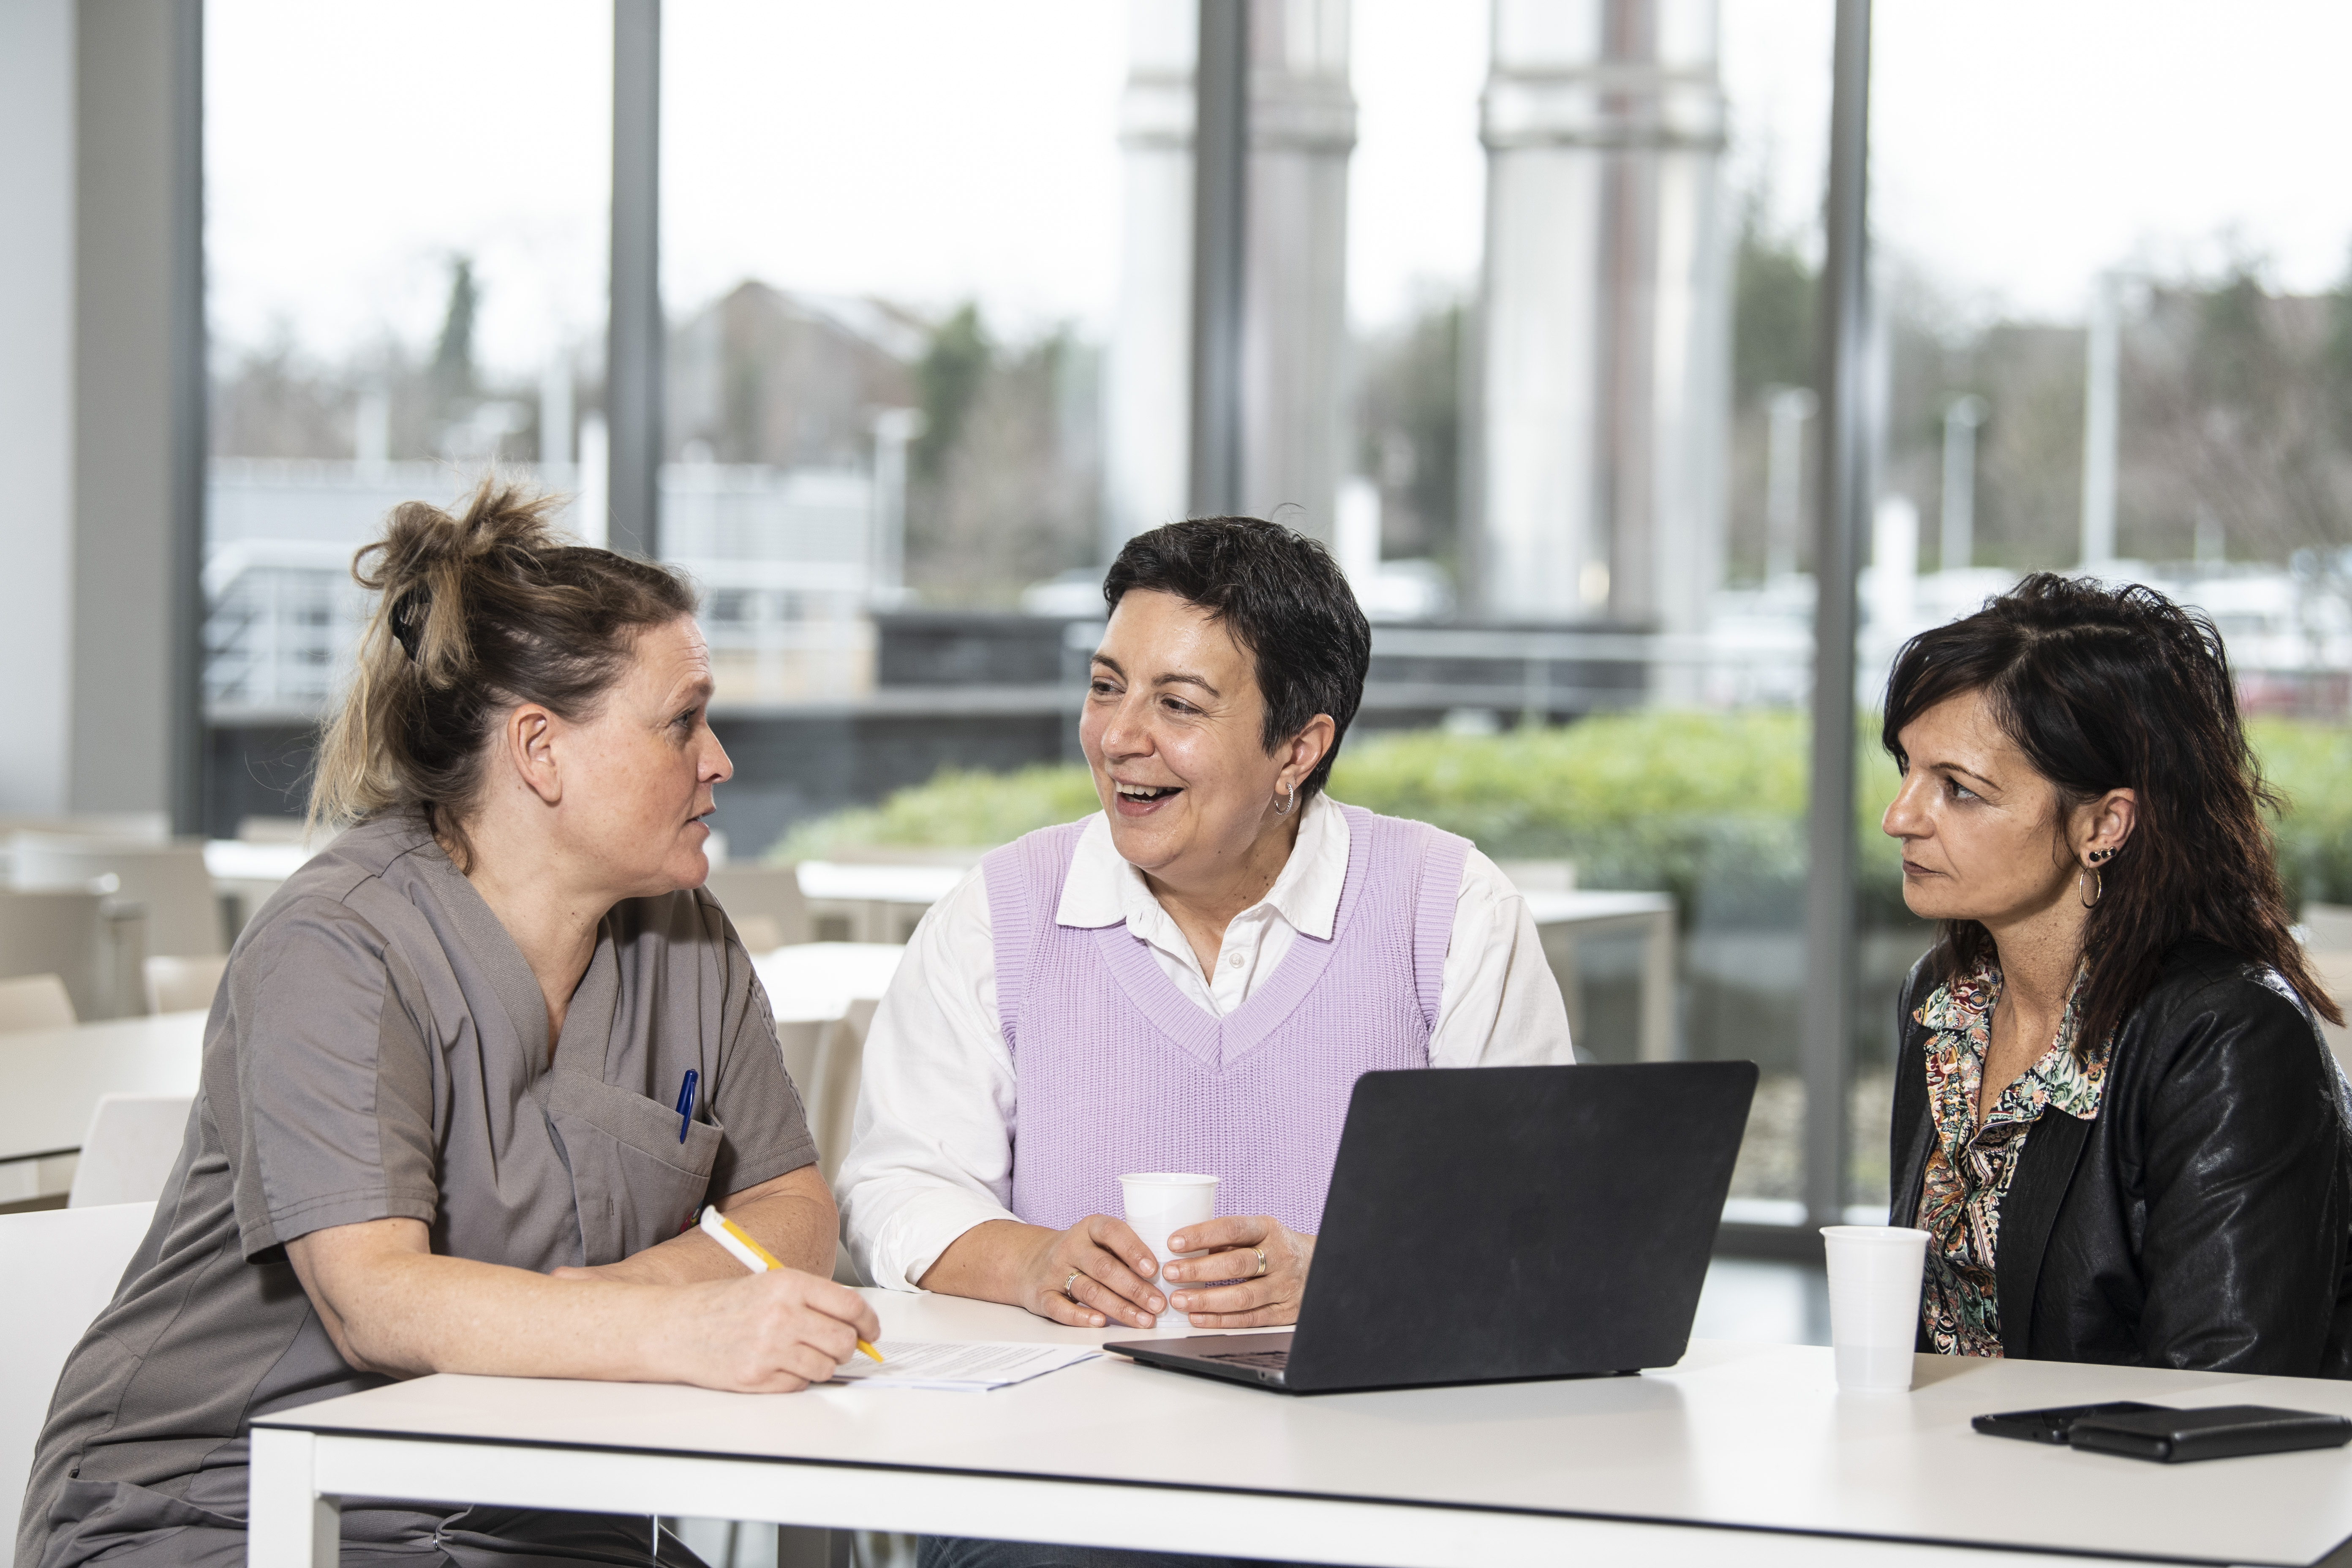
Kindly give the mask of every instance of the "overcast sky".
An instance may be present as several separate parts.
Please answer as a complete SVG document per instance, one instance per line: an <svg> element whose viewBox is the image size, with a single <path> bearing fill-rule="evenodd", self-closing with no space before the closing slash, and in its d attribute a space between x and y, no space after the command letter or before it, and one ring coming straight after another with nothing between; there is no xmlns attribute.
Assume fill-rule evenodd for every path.
<svg viewBox="0 0 2352 1568"><path fill-rule="evenodd" d="M932 308L974 295L1009 331L1069 319L1099 331L1115 296L1119 189L1116 135L1126 7L1107 0L670 0L665 7L665 287L672 311L692 309L747 275L790 287L882 295ZM2265 259L2282 287L2325 288L2352 258L2352 186L2337 171L2352 136L2352 98L2339 79L2352 51L2352 5L2317 0L1881 0L1874 85L1874 202L1879 241L1972 314L2076 315L2094 273L2116 264L2210 269L2232 252ZM207 6L208 211L215 319L226 342L242 346L280 337L328 355L389 335L422 342L437 324L450 254L473 255L485 287L481 349L491 364L525 371L560 342L602 332L609 145L609 10L576 0L423 0L328 6L308 0L211 0ZM1484 187L1475 106L1486 58L1485 7L1462 0L1355 0L1354 84L1361 119L1351 175L1350 300L1360 321L1391 321L1428 290L1467 288L1477 269ZM1829 0L1723 0L1722 69L1731 102L1734 181L1769 188L1779 222L1801 228L1818 207L1828 91Z"/></svg>

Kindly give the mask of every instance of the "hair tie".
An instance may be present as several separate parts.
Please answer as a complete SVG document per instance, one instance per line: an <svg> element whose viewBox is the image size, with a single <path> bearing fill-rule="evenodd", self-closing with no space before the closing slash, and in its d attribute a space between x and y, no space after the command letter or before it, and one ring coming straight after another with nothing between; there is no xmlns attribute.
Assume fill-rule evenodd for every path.
<svg viewBox="0 0 2352 1568"><path fill-rule="evenodd" d="M429 584L420 584L406 591L395 603L389 617L392 635L412 662L418 662L425 618L433 601Z"/></svg>

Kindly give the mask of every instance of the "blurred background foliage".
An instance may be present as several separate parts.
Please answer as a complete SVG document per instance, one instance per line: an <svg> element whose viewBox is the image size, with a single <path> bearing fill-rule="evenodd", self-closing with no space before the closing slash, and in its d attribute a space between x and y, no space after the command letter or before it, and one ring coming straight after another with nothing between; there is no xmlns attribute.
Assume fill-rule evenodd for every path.
<svg viewBox="0 0 2352 1568"><path fill-rule="evenodd" d="M1334 798L1385 814L1423 820L1465 836L1496 858L1571 858L1582 887L1669 890L1690 922L1742 924L1793 918L1803 873L1807 725L1800 714L1651 711L1592 717L1572 725L1481 736L1424 731L1360 736L1345 746L1331 779ZM779 845L772 858L793 861L858 847L986 847L1091 813L1097 805L1087 770L1074 764L1034 766L1003 775L950 769L879 804L805 823ZM2284 806L2275 826L2291 901L2352 902L2352 729L2268 717L2249 724L2264 773ZM1897 847L1876 827L1898 776L1890 759L1870 744L1858 763L1857 816L1864 919L1871 924L1905 924Z"/></svg>

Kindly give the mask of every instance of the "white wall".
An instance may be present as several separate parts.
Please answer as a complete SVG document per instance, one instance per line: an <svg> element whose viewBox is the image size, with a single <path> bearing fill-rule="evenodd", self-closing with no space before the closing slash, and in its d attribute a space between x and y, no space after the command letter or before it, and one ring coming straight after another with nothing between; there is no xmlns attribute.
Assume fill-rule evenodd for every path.
<svg viewBox="0 0 2352 1568"><path fill-rule="evenodd" d="M0 6L0 231L9 237L0 247L0 473L8 477L0 502L0 555L8 574L8 605L0 618L0 811L47 815L67 809L73 485L73 201L75 162L75 24L72 0L5 0Z"/></svg>

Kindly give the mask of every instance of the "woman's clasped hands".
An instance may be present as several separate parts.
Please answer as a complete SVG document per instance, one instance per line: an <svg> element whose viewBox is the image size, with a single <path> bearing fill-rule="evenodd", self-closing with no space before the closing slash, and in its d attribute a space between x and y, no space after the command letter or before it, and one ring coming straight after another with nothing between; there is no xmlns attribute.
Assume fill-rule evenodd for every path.
<svg viewBox="0 0 2352 1568"><path fill-rule="evenodd" d="M1170 1238L1175 1252L1205 1254L1160 1266L1150 1249L1122 1219L1095 1214L1063 1231L1049 1234L1027 1269L1031 1311L1075 1327L1101 1328L1111 1322L1140 1328L1154 1327L1159 1313L1171 1307L1187 1314L1192 1326L1202 1330L1278 1326L1296 1322L1315 1243L1314 1237L1293 1231L1270 1215L1219 1216L1187 1228Z"/></svg>

